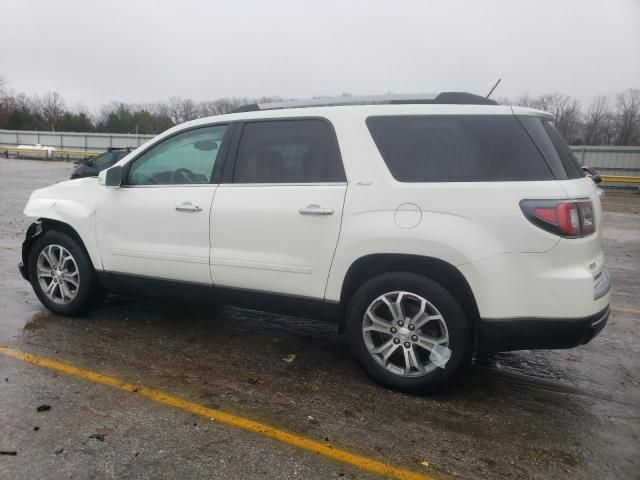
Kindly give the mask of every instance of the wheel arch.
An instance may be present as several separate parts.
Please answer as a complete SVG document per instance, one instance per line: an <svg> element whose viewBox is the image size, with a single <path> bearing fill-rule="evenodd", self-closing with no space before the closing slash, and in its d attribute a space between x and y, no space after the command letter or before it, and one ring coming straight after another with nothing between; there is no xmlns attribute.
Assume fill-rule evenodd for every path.
<svg viewBox="0 0 640 480"><path fill-rule="evenodd" d="M371 278L384 273L400 271L415 273L426 276L439 283L449 291L460 303L472 327L475 340L480 316L476 301L470 286L463 274L452 264L437 258L425 256L406 254L387 254L380 253L366 255L355 260L348 269L343 282L341 291L340 302L345 309L351 297L362 284ZM345 315L340 318L339 330L343 333L345 326Z"/></svg>
<svg viewBox="0 0 640 480"><path fill-rule="evenodd" d="M28 228L22 247L22 263L26 268L25 270L28 276L29 268L28 262L31 249L36 241L47 231L57 231L68 235L78 243L87 257L90 264L94 271L96 270L93 260L83 240L76 230L70 225L62 221L49 218L39 218L36 222L32 223Z"/></svg>

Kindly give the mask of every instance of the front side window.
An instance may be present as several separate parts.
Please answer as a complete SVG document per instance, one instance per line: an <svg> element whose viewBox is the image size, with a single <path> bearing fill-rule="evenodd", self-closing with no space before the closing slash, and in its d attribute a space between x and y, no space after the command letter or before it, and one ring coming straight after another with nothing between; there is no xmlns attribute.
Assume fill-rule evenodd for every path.
<svg viewBox="0 0 640 480"><path fill-rule="evenodd" d="M402 182L449 182L550 180L554 178L545 160L516 118L511 115L421 115L417 116L376 116L367 119L367 126L388 168L395 179Z"/></svg>
<svg viewBox="0 0 640 480"><path fill-rule="evenodd" d="M206 184L211 182L213 170L220 148L226 127L221 125L193 129L173 136L165 140L146 151L133 162L128 175L127 185L164 185L187 184Z"/></svg>
<svg viewBox="0 0 640 480"><path fill-rule="evenodd" d="M234 183L311 183L342 182L346 180L335 136L330 126L325 121L314 119L270 121L248 123L244 126L239 146L233 177Z"/></svg>

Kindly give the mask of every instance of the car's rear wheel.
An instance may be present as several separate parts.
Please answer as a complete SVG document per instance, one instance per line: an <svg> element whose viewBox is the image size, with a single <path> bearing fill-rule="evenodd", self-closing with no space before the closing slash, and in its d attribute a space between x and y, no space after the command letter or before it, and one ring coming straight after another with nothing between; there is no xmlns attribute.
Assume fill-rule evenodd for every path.
<svg viewBox="0 0 640 480"><path fill-rule="evenodd" d="M104 291L100 285L90 261L81 246L70 236L64 233L56 231L47 231L34 243L29 256L29 277L34 291L45 307L57 314L73 316L82 314L101 301L104 296Z"/></svg>
<svg viewBox="0 0 640 480"><path fill-rule="evenodd" d="M358 361L371 376L384 385L401 390L415 392L430 392L435 390L454 375L467 358L471 343L470 331L464 311L454 296L441 285L425 276L407 272L392 272L375 277L366 282L353 296L347 312L347 333L351 350Z"/></svg>

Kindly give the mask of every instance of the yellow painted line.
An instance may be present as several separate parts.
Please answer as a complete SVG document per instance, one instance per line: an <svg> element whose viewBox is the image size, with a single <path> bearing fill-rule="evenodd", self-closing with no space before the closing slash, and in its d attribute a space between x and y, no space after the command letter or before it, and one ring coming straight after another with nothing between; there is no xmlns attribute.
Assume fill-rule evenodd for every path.
<svg viewBox="0 0 640 480"><path fill-rule="evenodd" d="M640 315L640 309L631 308L619 307L612 306L611 309L612 311L621 313L638 314Z"/></svg>
<svg viewBox="0 0 640 480"><path fill-rule="evenodd" d="M253 432L334 460L343 462L378 475L401 480L433 480L433 477L366 457L279 429L261 422L252 420L216 409L197 404L162 391L133 384L112 376L74 366L70 364L20 351L9 347L0 346L0 353L32 364L60 372L128 392L134 393L161 403L229 425Z"/></svg>

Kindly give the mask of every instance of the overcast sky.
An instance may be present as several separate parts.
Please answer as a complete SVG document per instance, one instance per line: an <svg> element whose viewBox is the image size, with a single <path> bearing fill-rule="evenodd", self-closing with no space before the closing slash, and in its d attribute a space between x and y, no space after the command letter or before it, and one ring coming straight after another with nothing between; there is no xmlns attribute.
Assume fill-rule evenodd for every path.
<svg viewBox="0 0 640 480"><path fill-rule="evenodd" d="M501 97L559 91L589 102L595 95L615 93L628 88L640 88L640 0L503 0L436 1L262 0L201 1L195 0L0 0L0 70L13 90L31 93L60 92L71 106L81 103L93 109L108 101L151 102L177 95L203 101L226 96L258 96L307 97L347 92L359 94L431 92L461 90L485 94L499 76L504 80L494 95Z"/></svg>

